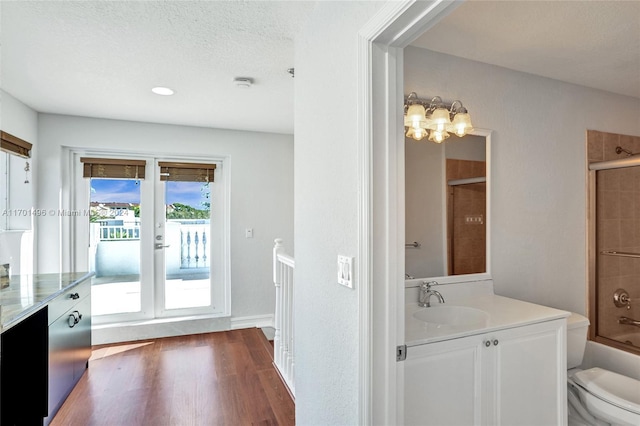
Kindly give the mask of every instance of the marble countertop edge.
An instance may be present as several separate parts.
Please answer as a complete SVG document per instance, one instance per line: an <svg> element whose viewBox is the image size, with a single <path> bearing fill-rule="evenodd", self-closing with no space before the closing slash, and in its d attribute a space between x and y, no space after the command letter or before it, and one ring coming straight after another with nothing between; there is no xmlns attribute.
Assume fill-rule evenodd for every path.
<svg viewBox="0 0 640 426"><path fill-rule="evenodd" d="M28 293L29 297L11 297L7 299L14 303L5 303L3 300L3 292L17 291L11 286L0 290L0 332L4 332L19 323L24 319L48 305L53 300L60 295L95 275L95 272L81 272L77 273L28 274L12 276L10 280L20 282L24 280L31 283L32 287ZM33 285L47 283L53 286L44 292L39 292L34 291ZM32 302L25 304L25 299ZM21 303L15 303L18 299ZM38 297L34 297L37 293Z"/></svg>

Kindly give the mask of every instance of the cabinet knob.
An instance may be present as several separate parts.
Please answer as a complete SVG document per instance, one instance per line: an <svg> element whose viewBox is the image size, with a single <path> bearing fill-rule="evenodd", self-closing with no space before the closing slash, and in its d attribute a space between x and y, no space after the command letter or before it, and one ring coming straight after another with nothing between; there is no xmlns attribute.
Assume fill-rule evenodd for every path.
<svg viewBox="0 0 640 426"><path fill-rule="evenodd" d="M75 293L71 293L69 297L74 300L79 299L79 297L80 297L78 293L77 292Z"/></svg>
<svg viewBox="0 0 640 426"><path fill-rule="evenodd" d="M486 348L487 347L490 347L491 345L491 341L487 340L485 343Z"/></svg>
<svg viewBox="0 0 640 426"><path fill-rule="evenodd" d="M497 346L499 342L497 339L494 339L493 342L494 346Z"/></svg>

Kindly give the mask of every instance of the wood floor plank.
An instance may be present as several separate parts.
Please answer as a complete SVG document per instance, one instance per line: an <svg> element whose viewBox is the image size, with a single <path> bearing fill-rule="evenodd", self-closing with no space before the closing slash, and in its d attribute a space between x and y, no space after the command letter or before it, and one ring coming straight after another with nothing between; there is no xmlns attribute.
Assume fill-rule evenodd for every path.
<svg viewBox="0 0 640 426"><path fill-rule="evenodd" d="M278 373L273 368L263 370L258 373L264 390L276 417L278 424L284 425L291 424L295 424L295 405L287 389L283 383Z"/></svg>
<svg viewBox="0 0 640 426"><path fill-rule="evenodd" d="M256 328L223 332L174 337L121 344L96 346L93 351L90 366L52 421L51 426L140 426L261 425L278 425L289 426L295 424L295 410L293 402L272 364L272 358L262 332Z"/></svg>
<svg viewBox="0 0 640 426"><path fill-rule="evenodd" d="M259 370L272 367L273 358L266 348L265 343L267 341L263 333L244 333L243 338L246 345L250 350L250 354L254 362L255 368Z"/></svg>

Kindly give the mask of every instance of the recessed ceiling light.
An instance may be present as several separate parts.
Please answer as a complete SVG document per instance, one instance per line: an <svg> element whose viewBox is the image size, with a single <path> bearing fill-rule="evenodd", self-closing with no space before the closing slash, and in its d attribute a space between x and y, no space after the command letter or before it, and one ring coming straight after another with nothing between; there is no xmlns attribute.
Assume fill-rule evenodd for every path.
<svg viewBox="0 0 640 426"><path fill-rule="evenodd" d="M169 96L174 94L174 92L172 89L165 87L155 87L151 89L152 92L156 94L165 96Z"/></svg>

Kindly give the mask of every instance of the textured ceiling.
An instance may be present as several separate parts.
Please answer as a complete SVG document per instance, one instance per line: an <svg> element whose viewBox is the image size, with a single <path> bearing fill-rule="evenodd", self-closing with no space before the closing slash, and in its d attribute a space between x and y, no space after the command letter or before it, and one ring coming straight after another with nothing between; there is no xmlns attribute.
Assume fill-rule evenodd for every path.
<svg viewBox="0 0 640 426"><path fill-rule="evenodd" d="M468 1L457 9L412 44L416 46L469 59L607 91L640 98L640 0L627 1Z"/></svg>
<svg viewBox="0 0 640 426"><path fill-rule="evenodd" d="M294 65L294 35L314 6L314 2L176 1L103 1L69 2L31 1L13 2L1 1L2 88L37 111L75 115L235 129L289 133L293 133L293 80L286 70ZM177 92L174 96L166 97L151 94L150 89L155 86L169 86ZM238 88L232 83L235 77L254 78L254 85L249 89Z"/></svg>
<svg viewBox="0 0 640 426"><path fill-rule="evenodd" d="M1 84L3 89L36 110L42 112L210 127L286 133L293 133L293 80L286 70L294 65L294 39L316 2L298 1L0 1ZM414 44L422 47L479 61L640 98L640 1L534 1L472 1L463 4ZM173 97L163 97L152 94L149 89L158 85L169 86L177 92ZM236 88L231 81L236 77L252 77L256 83L249 89Z"/></svg>

